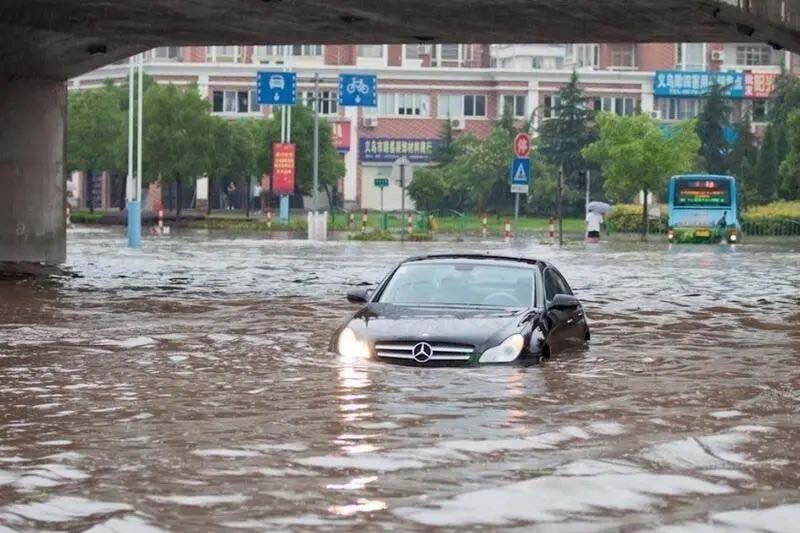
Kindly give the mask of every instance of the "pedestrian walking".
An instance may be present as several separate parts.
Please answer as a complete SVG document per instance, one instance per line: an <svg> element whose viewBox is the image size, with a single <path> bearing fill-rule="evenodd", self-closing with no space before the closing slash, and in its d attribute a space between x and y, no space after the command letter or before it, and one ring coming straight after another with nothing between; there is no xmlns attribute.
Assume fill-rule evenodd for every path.
<svg viewBox="0 0 800 533"><path fill-rule="evenodd" d="M232 180L227 187L226 193L228 205L227 210L233 210L234 206L233 205L233 196L236 191L236 186Z"/></svg>
<svg viewBox="0 0 800 533"><path fill-rule="evenodd" d="M593 211L589 211L586 216L587 242L592 242L594 243L599 242L601 225L604 221L603 215L601 213Z"/></svg>

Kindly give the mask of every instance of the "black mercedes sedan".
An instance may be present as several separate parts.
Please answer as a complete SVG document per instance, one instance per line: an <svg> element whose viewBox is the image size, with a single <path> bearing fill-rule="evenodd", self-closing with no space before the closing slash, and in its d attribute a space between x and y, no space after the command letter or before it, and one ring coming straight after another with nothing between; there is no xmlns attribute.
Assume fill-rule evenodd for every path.
<svg viewBox="0 0 800 533"><path fill-rule="evenodd" d="M358 289L347 293L348 301L363 305L333 334L331 349L347 359L371 359L418 366L459 366L494 363L533 364L558 352L582 347L591 337L582 306L559 271L551 264L538 260L486 255L428 255L408 259L399 263L375 289Z"/></svg>

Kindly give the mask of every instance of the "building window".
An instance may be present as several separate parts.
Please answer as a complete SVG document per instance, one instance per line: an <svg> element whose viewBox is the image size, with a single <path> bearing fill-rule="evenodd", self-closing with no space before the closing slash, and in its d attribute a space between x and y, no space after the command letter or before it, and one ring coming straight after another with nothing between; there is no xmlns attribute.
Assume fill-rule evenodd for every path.
<svg viewBox="0 0 800 533"><path fill-rule="evenodd" d="M257 90L249 90L249 112L260 112L261 108L257 98Z"/></svg>
<svg viewBox="0 0 800 533"><path fill-rule="evenodd" d="M639 99L631 97L604 97L602 98L595 98L593 107L595 111L599 111L608 112L623 116L630 116L636 114L638 108L640 103Z"/></svg>
<svg viewBox="0 0 800 533"><path fill-rule="evenodd" d="M437 98L437 117L441 119L460 117L463 115L463 95L443 94L439 94Z"/></svg>
<svg viewBox="0 0 800 533"><path fill-rule="evenodd" d="M753 100L751 105L752 107L752 122L768 122L768 119L770 107L770 102L767 100Z"/></svg>
<svg viewBox="0 0 800 533"><path fill-rule="evenodd" d="M270 57L281 58L286 55L297 57L318 57L323 55L323 45L270 45L268 46L254 46L254 56L263 57Z"/></svg>
<svg viewBox="0 0 800 533"><path fill-rule="evenodd" d="M482 95L465 95L463 103L464 116L469 117L482 117L486 116L486 96Z"/></svg>
<svg viewBox="0 0 800 533"><path fill-rule="evenodd" d="M439 56L442 61L459 61L459 48L460 48L458 44L440 44L439 47Z"/></svg>
<svg viewBox="0 0 800 533"><path fill-rule="evenodd" d="M544 97L544 102L542 114L542 118L545 119L554 118L558 116L558 108L560 105L560 97L556 96L551 96L549 95Z"/></svg>
<svg viewBox="0 0 800 533"><path fill-rule="evenodd" d="M426 117L430 116L430 96L426 94L412 93L379 93L377 114L384 117L407 116L411 116Z"/></svg>
<svg viewBox="0 0 800 533"><path fill-rule="evenodd" d="M597 67L599 64L599 46L596 44L577 44L568 48L568 54L571 50L571 61L578 67Z"/></svg>
<svg viewBox="0 0 800 533"><path fill-rule="evenodd" d="M236 62L238 54L238 46L211 46L207 48L207 59L211 62Z"/></svg>
<svg viewBox="0 0 800 533"><path fill-rule="evenodd" d="M474 46L471 44L462 44L461 47L461 55L460 59L463 61L470 61L474 60Z"/></svg>
<svg viewBox="0 0 800 533"><path fill-rule="evenodd" d="M314 57L321 56L323 52L322 49L322 45L292 45L291 50L291 55L295 56L310 57Z"/></svg>
<svg viewBox="0 0 800 533"><path fill-rule="evenodd" d="M532 59L532 68L536 70L544 68L543 67L543 57L539 56L534 56Z"/></svg>
<svg viewBox="0 0 800 533"><path fill-rule="evenodd" d="M737 65L751 66L764 65L771 65L771 51L770 47L764 46L736 46L736 61Z"/></svg>
<svg viewBox="0 0 800 533"><path fill-rule="evenodd" d="M255 91L251 90L249 91L213 91L212 104L212 111L219 113L245 113L258 111L256 100Z"/></svg>
<svg viewBox="0 0 800 533"><path fill-rule="evenodd" d="M357 45L357 51L358 57L365 58L383 58L383 45Z"/></svg>
<svg viewBox="0 0 800 533"><path fill-rule="evenodd" d="M676 121L692 119L697 117L703 108L704 103L703 99L697 98L657 98L655 102L655 108L660 111L661 120L668 121Z"/></svg>
<svg viewBox="0 0 800 533"><path fill-rule="evenodd" d="M318 108L319 115L336 115L338 112L338 93L335 91L320 91L320 100ZM313 109L314 91L304 91L299 93L299 99L302 105Z"/></svg>
<svg viewBox="0 0 800 533"><path fill-rule="evenodd" d="M154 59L180 60L180 47L161 47L154 49L153 54Z"/></svg>
<svg viewBox="0 0 800 533"><path fill-rule="evenodd" d="M516 118L524 118L526 115L526 97L523 95L504 95L502 99L502 105L501 114L503 114L507 108L511 110L512 115Z"/></svg>
<svg viewBox="0 0 800 533"><path fill-rule="evenodd" d="M691 71L706 71L706 44L702 43L678 43L676 46L676 67L682 70Z"/></svg>
<svg viewBox="0 0 800 533"><path fill-rule="evenodd" d="M611 54L611 66L617 68L631 68L635 67L635 45L629 44L623 45L612 45Z"/></svg>
<svg viewBox="0 0 800 533"><path fill-rule="evenodd" d="M431 55L431 45L417 44L409 44L405 46L405 55L406 59L419 59L423 55Z"/></svg>

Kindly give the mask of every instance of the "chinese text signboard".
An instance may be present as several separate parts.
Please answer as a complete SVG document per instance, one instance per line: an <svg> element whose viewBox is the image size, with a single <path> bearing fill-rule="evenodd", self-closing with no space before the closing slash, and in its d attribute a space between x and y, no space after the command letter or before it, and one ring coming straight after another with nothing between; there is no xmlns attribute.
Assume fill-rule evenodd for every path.
<svg viewBox="0 0 800 533"><path fill-rule="evenodd" d="M745 72L745 98L769 98L774 91L777 74L771 73L761 73Z"/></svg>
<svg viewBox="0 0 800 533"><path fill-rule="evenodd" d="M654 95L661 97L701 97L707 95L712 85L716 84L722 86L725 94L728 98L737 99L745 97L745 77L743 72L705 72L698 71L694 72L686 71L657 71L654 80Z"/></svg>
<svg viewBox="0 0 800 533"><path fill-rule="evenodd" d="M295 145L290 143L273 143L273 161L272 190L275 194L284 195L289 195L294 194L295 188Z"/></svg>
<svg viewBox="0 0 800 533"><path fill-rule="evenodd" d="M442 142L438 139L413 139L379 138L363 139L359 139L359 149L360 161L364 163L391 163L401 156L405 156L413 163L425 163L430 162L436 149Z"/></svg>

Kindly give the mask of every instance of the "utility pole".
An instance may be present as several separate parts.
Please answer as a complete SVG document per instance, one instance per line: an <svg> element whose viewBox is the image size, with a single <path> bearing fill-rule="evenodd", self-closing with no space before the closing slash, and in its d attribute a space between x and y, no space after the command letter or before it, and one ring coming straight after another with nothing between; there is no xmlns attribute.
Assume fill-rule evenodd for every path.
<svg viewBox="0 0 800 533"><path fill-rule="evenodd" d="M585 216L588 216L588 206L590 202L590 170L587 169L585 173L586 179L585 205Z"/></svg>
<svg viewBox="0 0 800 533"><path fill-rule="evenodd" d="M562 163L560 168L557 191L557 207L559 223L559 245L563 247L563 217L562 206L563 188L564 168Z"/></svg>
<svg viewBox="0 0 800 533"><path fill-rule="evenodd" d="M319 74L315 72L314 83L314 135L313 158L313 191L312 195L313 201L313 207L315 215L319 208L318 203L319 175L319 123L320 101Z"/></svg>

